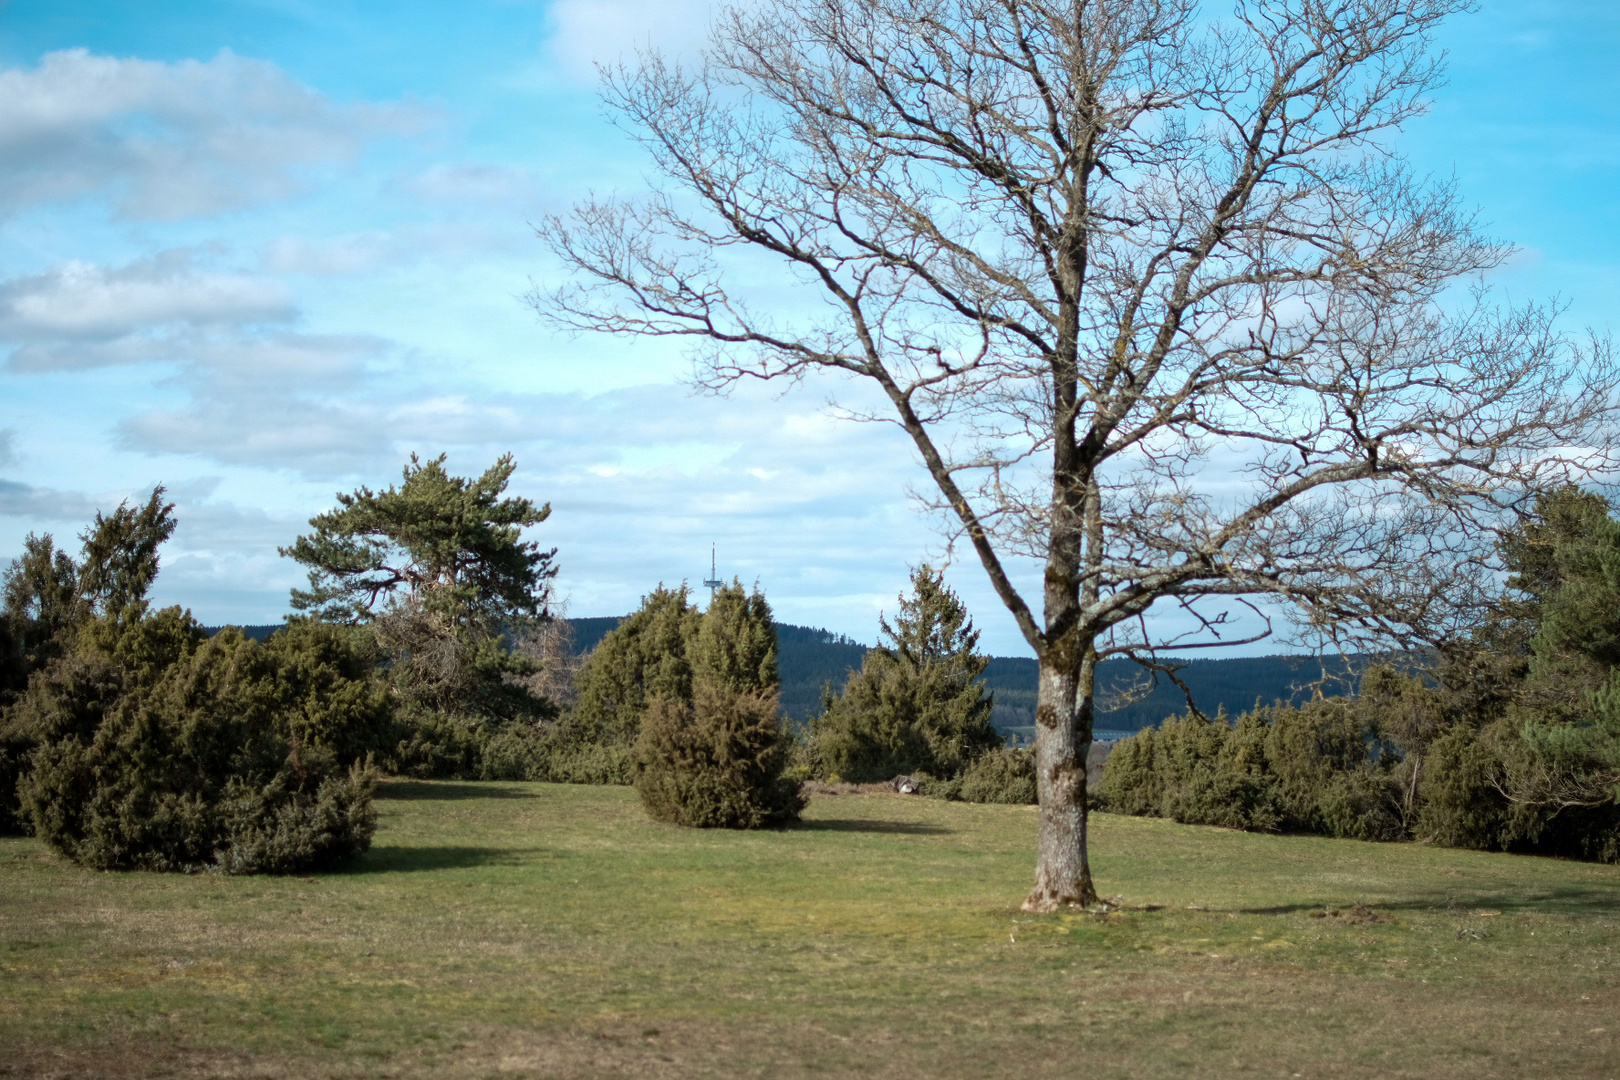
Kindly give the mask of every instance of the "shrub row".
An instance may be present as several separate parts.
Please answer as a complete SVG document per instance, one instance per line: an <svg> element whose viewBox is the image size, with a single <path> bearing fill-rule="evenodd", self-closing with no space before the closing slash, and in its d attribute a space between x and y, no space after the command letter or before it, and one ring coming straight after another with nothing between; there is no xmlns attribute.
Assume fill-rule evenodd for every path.
<svg viewBox="0 0 1620 1080"><path fill-rule="evenodd" d="M1535 753L1512 716L1481 726L1456 723L1419 751L1408 752L1388 740L1375 709L1362 700L1317 700L1299 708L1276 706L1246 713L1233 720L1180 717L1120 742L1109 756L1094 804L1105 811L1257 831L1295 831L1366 840L1420 839L1447 846L1556 854L1620 862L1620 809L1612 803L1587 807L1527 803L1507 797Z"/></svg>
<svg viewBox="0 0 1620 1080"><path fill-rule="evenodd" d="M1157 731L1149 730L1119 742L1110 755L1094 800L1099 809L1256 831L1300 831L1367 840L1397 839L1405 833L1399 806L1400 759L1380 745L1352 708L1338 700L1323 700L1299 708L1277 707L1246 713L1231 723L1194 716L1168 719Z"/></svg>

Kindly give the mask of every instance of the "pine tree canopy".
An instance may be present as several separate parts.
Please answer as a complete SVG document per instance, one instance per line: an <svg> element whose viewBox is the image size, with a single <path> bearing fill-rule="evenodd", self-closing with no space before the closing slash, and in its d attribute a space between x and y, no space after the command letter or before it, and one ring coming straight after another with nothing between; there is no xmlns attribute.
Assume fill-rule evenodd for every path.
<svg viewBox="0 0 1620 1080"><path fill-rule="evenodd" d="M510 627L543 616L555 572L554 553L521 539L522 530L548 519L550 504L538 507L528 498L502 496L517 465L508 453L475 480L450 475L444 467L445 454L424 462L413 453L400 485L377 493L364 486L352 494L337 494L339 508L311 519L314 530L279 552L309 567L310 589L293 591L292 607L330 622L364 622L372 618L379 603L398 597L457 625L480 622Z"/></svg>

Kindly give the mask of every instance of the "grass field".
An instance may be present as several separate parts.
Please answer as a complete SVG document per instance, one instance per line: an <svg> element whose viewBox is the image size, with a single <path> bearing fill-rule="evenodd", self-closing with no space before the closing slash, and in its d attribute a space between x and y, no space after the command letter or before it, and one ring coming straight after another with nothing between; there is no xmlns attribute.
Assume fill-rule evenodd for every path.
<svg viewBox="0 0 1620 1080"><path fill-rule="evenodd" d="M521 784L385 784L376 846L352 871L309 879L95 873L72 866L32 840L0 839L0 1076L501 1077L691 1076L1076 1077L1620 1077L1620 867L1427 848L1255 835L1110 816L1094 819L1094 859L1101 889L1126 905L1118 914L1029 917L1016 910L1032 874L1033 809L972 806L885 795L816 795L802 827L778 833L697 832L648 823L630 790Z"/></svg>

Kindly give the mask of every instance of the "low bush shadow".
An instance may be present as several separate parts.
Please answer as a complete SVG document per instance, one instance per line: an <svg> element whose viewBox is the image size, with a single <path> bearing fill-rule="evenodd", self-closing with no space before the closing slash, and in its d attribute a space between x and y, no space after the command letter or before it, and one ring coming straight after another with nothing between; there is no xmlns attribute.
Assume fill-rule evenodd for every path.
<svg viewBox="0 0 1620 1080"><path fill-rule="evenodd" d="M954 830L935 825L921 823L864 819L817 819L800 821L794 828L798 830L840 832L862 832L921 835L950 835Z"/></svg>
<svg viewBox="0 0 1620 1080"><path fill-rule="evenodd" d="M389 780L378 783L376 796L380 799L415 800L513 799L531 799L540 797L536 793L529 791L515 791L498 788L494 783L403 780Z"/></svg>
<svg viewBox="0 0 1620 1080"><path fill-rule="evenodd" d="M391 845L372 849L348 865L325 872L331 875L360 875L382 873L416 872L500 866L519 866L558 857L543 849L489 848L442 846L425 847Z"/></svg>
<svg viewBox="0 0 1620 1080"><path fill-rule="evenodd" d="M1464 916L1479 908L1505 912L1534 911L1545 913L1576 914L1614 911L1615 895L1613 888L1595 884L1590 888L1565 888L1524 893L1516 896L1473 890L1461 890L1450 893L1426 893L1397 901L1365 903L1374 912L1424 911L1429 912L1453 912ZM1356 899L1347 895L1330 900L1266 906L1220 909L1212 907L1206 910L1255 915L1283 915L1352 905Z"/></svg>

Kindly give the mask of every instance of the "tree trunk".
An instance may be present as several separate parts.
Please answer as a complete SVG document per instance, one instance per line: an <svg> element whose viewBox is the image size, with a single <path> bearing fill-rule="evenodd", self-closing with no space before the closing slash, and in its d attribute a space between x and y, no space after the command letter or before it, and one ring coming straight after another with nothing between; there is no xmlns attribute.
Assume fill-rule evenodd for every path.
<svg viewBox="0 0 1620 1080"><path fill-rule="evenodd" d="M1089 649L1077 672L1050 655L1041 660L1036 716L1036 770L1039 805L1038 852L1035 885L1022 907L1027 912L1052 912L1067 906L1088 906L1098 902L1089 867L1087 847L1088 801L1086 766L1092 731L1091 719L1095 661Z"/></svg>

